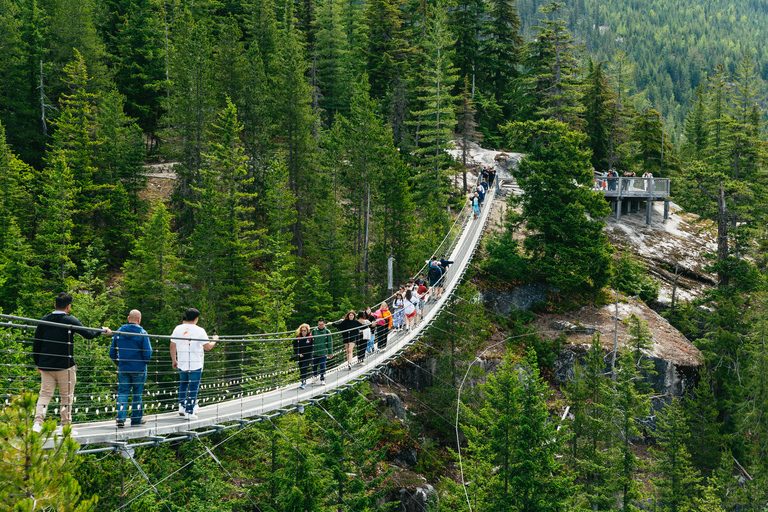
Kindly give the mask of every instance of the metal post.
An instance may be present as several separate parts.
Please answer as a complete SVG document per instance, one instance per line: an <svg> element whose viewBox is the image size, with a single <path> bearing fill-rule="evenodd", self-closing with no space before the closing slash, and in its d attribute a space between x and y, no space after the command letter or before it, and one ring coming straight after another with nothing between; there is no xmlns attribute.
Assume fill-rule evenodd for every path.
<svg viewBox="0 0 768 512"><path fill-rule="evenodd" d="M669 201L670 200L666 199L664 201L664 215L663 217L665 221L669 218Z"/></svg>
<svg viewBox="0 0 768 512"><path fill-rule="evenodd" d="M620 220L621 219L622 211L622 200L620 197L617 199L616 206L616 220Z"/></svg>

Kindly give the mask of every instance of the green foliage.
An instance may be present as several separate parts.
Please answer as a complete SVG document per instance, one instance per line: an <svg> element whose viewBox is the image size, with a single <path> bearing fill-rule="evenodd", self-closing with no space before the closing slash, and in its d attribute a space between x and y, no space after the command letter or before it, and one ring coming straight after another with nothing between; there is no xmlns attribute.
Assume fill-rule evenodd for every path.
<svg viewBox="0 0 768 512"><path fill-rule="evenodd" d="M525 193L516 200L522 205L522 213L513 217L512 225L523 226L530 233L523 242L526 256L530 261L533 278L543 280L567 293L585 289L600 290L609 280L611 247L602 228L609 209L602 195L589 189L593 179L589 161L589 152L581 149L586 137L582 134L571 130L564 124L556 121L523 122L514 122L503 127L509 143L526 154L514 172L520 186Z"/></svg>
<svg viewBox="0 0 768 512"><path fill-rule="evenodd" d="M562 510L572 499L573 479L566 471L562 462L556 457L564 448L567 437L558 429L555 421L550 421L546 400L550 393L539 375L535 354L530 349L526 360L518 366L511 356L507 356L503 365L496 374L490 374L483 388L486 397L485 402L473 418L472 424L465 426L471 452L476 454L480 462L474 495L495 510L535 511Z"/></svg>
<svg viewBox="0 0 768 512"><path fill-rule="evenodd" d="M614 286L621 292L631 296L639 296L640 299L645 302L656 300L661 286L657 280L648 275L648 270L645 264L628 254L622 254L619 258L613 262L613 266Z"/></svg>
<svg viewBox="0 0 768 512"><path fill-rule="evenodd" d="M657 475L654 480L657 494L657 505L659 510L664 511L683 512L696 509L695 502L698 492L697 486L700 479L691 462L691 454L687 451L687 446L690 435L682 405L679 400L673 399L656 415L658 427L658 445L651 450L654 461L654 473Z"/></svg>
<svg viewBox="0 0 768 512"><path fill-rule="evenodd" d="M19 512L50 509L60 512L86 512L95 509L98 496L83 500L80 485L73 474L76 468L78 444L69 436L71 428L66 426L62 435L54 435L55 422L45 422L40 433L32 432L32 424L37 396L29 393L24 393L0 411L0 510ZM52 448L47 450L42 447L47 442L53 443Z"/></svg>

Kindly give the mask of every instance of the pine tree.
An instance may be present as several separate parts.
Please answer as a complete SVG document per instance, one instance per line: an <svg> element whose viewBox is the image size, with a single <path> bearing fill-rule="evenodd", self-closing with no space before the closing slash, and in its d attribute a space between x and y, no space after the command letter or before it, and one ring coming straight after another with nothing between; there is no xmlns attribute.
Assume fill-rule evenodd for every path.
<svg viewBox="0 0 768 512"><path fill-rule="evenodd" d="M687 449L688 440L690 435L683 410L679 400L673 398L671 403L667 404L657 415L658 435L658 447L651 448L651 452L654 458L654 472L657 476L653 481L657 494L657 503L659 511L681 512L695 510L695 501L697 493L697 488L700 478L691 463L691 456Z"/></svg>
<svg viewBox="0 0 768 512"><path fill-rule="evenodd" d="M173 27L175 36L169 55L169 89L165 104L167 135L174 143L170 148L172 156L180 161L176 169L177 175L172 201L181 238L185 240L195 228L196 220L189 205L198 199L193 187L202 181L203 154L208 150L208 131L215 115L214 68L212 64L212 47L208 24L203 20L196 20L189 10L185 9L178 13Z"/></svg>
<svg viewBox="0 0 768 512"><path fill-rule="evenodd" d="M4 125L0 122L0 239L3 232L3 226L7 226L12 217L22 226L25 234L34 230L34 200L30 185L33 179L34 172L32 168L17 157L12 151L6 140L6 133Z"/></svg>
<svg viewBox="0 0 768 512"><path fill-rule="evenodd" d="M254 262L257 255L256 232L250 219L252 195L244 191L248 181L246 169L246 157L239 137L242 127L237 118L237 108L228 99L227 106L221 113L210 134L210 153L203 154L209 164L203 171L203 186L195 190L201 199L192 205L198 221L190 238L191 250L191 264L200 294L200 303L206 303L214 318L209 318L209 322L219 326L231 333L245 334L252 327L255 298L252 286L255 279Z"/></svg>
<svg viewBox="0 0 768 512"><path fill-rule="evenodd" d="M162 20L163 14L158 3L148 0L132 0L126 4L125 13L116 13L119 23L116 28L113 44L115 48L114 57L117 61L114 80L118 89L125 97L125 114L136 120L142 131L149 134L150 139L154 141L163 114L162 99L166 89L166 57Z"/></svg>
<svg viewBox="0 0 768 512"><path fill-rule="evenodd" d="M320 0L317 12L317 44L316 48L318 84L321 95L319 105L323 112L323 117L326 121L326 126L331 126L337 113L348 116L350 108L349 102L353 79L352 49L347 38L347 31L343 21L344 9L344 2L340 0Z"/></svg>
<svg viewBox="0 0 768 512"><path fill-rule="evenodd" d="M41 194L38 197L37 207L38 229L35 240L36 252L40 257L42 267L46 272L46 276L52 284L59 286L63 284L65 278L77 268L71 259L79 247L79 240L73 238L72 232L74 228L73 214L75 197L75 192L73 188L74 176L62 154L55 154L52 158L51 165L45 170Z"/></svg>
<svg viewBox="0 0 768 512"><path fill-rule="evenodd" d="M9 405L0 410L0 504L4 510L32 511L53 508L61 512L87 512L95 509L98 497L83 499L80 485L73 475L76 468L78 444L68 435L69 428L65 428L65 436L53 436L54 423L49 421L44 424L41 433L34 433L31 428L37 396L25 392ZM44 450L42 441L51 441L53 449Z"/></svg>
<svg viewBox="0 0 768 512"><path fill-rule="evenodd" d="M691 100L693 104L685 123L685 141L681 153L690 159L699 160L704 159L705 151L707 146L709 134L706 123L707 122L706 111L706 91L701 83L695 90L695 100Z"/></svg>
<svg viewBox="0 0 768 512"><path fill-rule="evenodd" d="M514 225L523 226L532 234L526 237L523 244L535 272L530 278L543 279L565 291L599 290L608 282L611 250L602 227L609 210L601 194L590 190L593 178L588 151L580 149L587 136L571 130L565 124L555 121L515 122L504 127L509 145L526 153L514 174L525 193L518 199L522 204L522 214L512 217Z"/></svg>
<svg viewBox="0 0 768 512"><path fill-rule="evenodd" d="M511 510L529 512L562 510L570 500L574 482L556 456L564 449L565 438L555 423L550 421L546 401L549 392L538 371L535 352L530 350L524 363L517 367L510 356L506 358L503 366L495 375L490 373L483 389L486 395L485 403L478 416L479 423L485 431L471 428L467 431L474 443L485 446L483 452L490 457L489 464L497 466L491 478L486 498L493 510Z"/></svg>
<svg viewBox="0 0 768 512"><path fill-rule="evenodd" d="M574 39L565 26L565 21L561 19L542 19L543 26L535 27L537 33L534 40L528 44L527 55L524 63L528 69L528 87L536 101L534 114L541 119L551 119L568 124L573 127L578 127L581 108L578 103L580 82L577 76L578 66L576 53L579 49L574 46ZM547 6L538 8L545 15L558 16L563 3L551 2Z"/></svg>
<svg viewBox="0 0 768 512"><path fill-rule="evenodd" d="M456 124L454 103L455 99L451 94L457 78L456 68L452 65L454 37L450 34L445 5L439 1L428 13L425 20L424 31L425 35L421 45L423 49L423 66L420 72L421 87L419 93L419 109L411 110L411 115L415 120L410 123L416 127L416 139L414 152L419 158L418 163L419 173L416 177L415 192L421 201L431 203L432 208L442 208L446 203L447 183L444 174L450 160L447 150L452 148L453 130ZM427 217L427 222L435 226L437 219Z"/></svg>
<svg viewBox="0 0 768 512"><path fill-rule="evenodd" d="M588 64L588 74L585 81L584 94L582 98L584 109L585 132L589 138L587 142L592 151L591 164L596 171L606 171L609 167L609 155L611 151L611 144L612 120L616 117L614 101L607 78L603 74L603 62L594 63L590 57Z"/></svg>
<svg viewBox="0 0 768 512"><path fill-rule="evenodd" d="M648 375L656 375L655 366L648 354L653 348L653 338L650 332L647 322L633 314L625 321L628 326L629 342L628 340L627 347L631 352L638 374L645 379ZM636 382L636 384L639 392L651 392L651 384L646 380Z"/></svg>
<svg viewBox="0 0 768 512"><path fill-rule="evenodd" d="M72 172L72 183L75 187L74 206L77 211L78 222L74 227L74 233L78 240L89 242L99 235L98 220L107 200L105 194L106 190L98 176L94 161L94 153L98 144L96 128L96 109L97 95L88 91L90 79L83 56L75 50L75 60L65 66L66 80L70 94L62 94L61 107L62 113L53 123L56 128L53 141L51 165L56 166L55 162L60 154Z"/></svg>
<svg viewBox="0 0 768 512"><path fill-rule="evenodd" d="M367 5L365 16L365 28L366 46L364 53L367 64L366 70L369 76L372 98L379 99L386 97L398 83L407 79L406 67L413 50L410 45L408 28L405 24L401 3L396 0L371 0Z"/></svg>
<svg viewBox="0 0 768 512"><path fill-rule="evenodd" d="M615 454L615 464L616 470L613 483L616 492L619 497L619 510L626 512L636 510L632 503L642 496L641 490L635 474L642 468L642 462L636 455L631 439L639 434L637 419L648 416L650 408L649 397L637 391L637 382L642 378L638 375L634 357L630 351L626 351L620 357L620 364L614 384L615 394L615 401L613 405L615 415L612 422L615 426L615 431L620 440Z"/></svg>
<svg viewBox="0 0 768 512"><path fill-rule="evenodd" d="M513 100L515 80L519 77L518 65L521 63L524 40L521 34L521 21L516 6L516 0L491 0L486 7L487 11L482 18L480 29L477 35L478 53L477 63L478 87L491 101L492 108L481 108L481 125L492 135L498 138L498 127L513 118L516 109ZM460 68L461 74L467 76L468 72ZM475 69L470 71L474 75Z"/></svg>
<svg viewBox="0 0 768 512"><path fill-rule="evenodd" d="M467 164L467 157L471 143L479 142L483 139L483 135L476 130L478 125L475 121L476 110L469 89L468 77L465 74L464 83L464 87L461 93L459 106L457 110L457 132L461 144L462 156L462 164L464 168L462 172L463 182L463 193L467 194L467 176L466 172Z"/></svg>
<svg viewBox="0 0 768 512"><path fill-rule="evenodd" d="M569 441L571 465L578 477L576 483L582 485L582 493L593 509L601 510L609 508L615 500L612 495L610 455L612 430L610 425L611 407L614 399L613 392L606 374L604 355L599 335L593 336L591 345L586 354L584 367L575 363L574 368L574 379L563 389L574 418L568 426L571 433Z"/></svg>
<svg viewBox="0 0 768 512"><path fill-rule="evenodd" d="M480 52L482 36L481 35L484 25L488 23L485 19L487 12L487 8L484 2L477 0L461 0L456 2L456 7L449 12L451 29L456 38L454 45L455 56L454 60L459 76L464 76L472 85L470 97L474 96L476 80L479 70ZM499 46L499 50L506 49ZM455 95L461 91L454 91Z"/></svg>
<svg viewBox="0 0 768 512"><path fill-rule="evenodd" d="M654 109L645 109L636 116L634 125L631 134L631 138L637 145L637 151L635 155L635 163L645 171L654 172L661 168L662 163L662 145L663 129L661 117L658 111Z"/></svg>
<svg viewBox="0 0 768 512"><path fill-rule="evenodd" d="M43 273L39 266L35 265L36 256L29 244L21 232L14 218L4 219L2 231L0 233L0 273L3 277L0 281L0 309L7 312L33 312L46 305L45 294L41 293L43 286Z"/></svg>
<svg viewBox="0 0 768 512"><path fill-rule="evenodd" d="M720 428L721 424L718 420L717 404L712 389L712 382L710 374L704 370L700 374L700 379L690 399L683 401L682 406L686 417L686 421L691 434L686 442L688 451L691 455L691 462L696 469L703 477L708 478L720 467L723 440L721 439Z"/></svg>
<svg viewBox="0 0 768 512"><path fill-rule="evenodd" d="M283 29L280 34L280 49L276 63L276 75L277 89L280 93L277 98L276 111L278 121L277 134L282 139L281 147L288 173L288 185L296 200L294 206L296 210L295 220L291 227L293 234L292 242L298 254L303 256L305 249L305 226L312 214L313 194L315 190L315 162L317 143L312 136L316 121L315 115L312 109L312 93L306 78L307 63L304 59L304 51L291 9L287 9Z"/></svg>
<svg viewBox="0 0 768 512"><path fill-rule="evenodd" d="M159 203L150 214L146 223L141 229L136 244L123 268L124 277L122 282L126 293L126 302L129 307L139 309L143 314L143 325L151 332L169 332L178 323L179 285L182 281L181 272L181 264L176 243L176 237L170 230L171 215L163 204Z"/></svg>

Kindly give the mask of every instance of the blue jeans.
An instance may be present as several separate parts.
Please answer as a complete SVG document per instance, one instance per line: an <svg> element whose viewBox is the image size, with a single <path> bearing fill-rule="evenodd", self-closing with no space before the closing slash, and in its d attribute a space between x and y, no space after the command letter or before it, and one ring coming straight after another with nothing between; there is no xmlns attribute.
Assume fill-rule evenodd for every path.
<svg viewBox="0 0 768 512"><path fill-rule="evenodd" d="M192 414L195 406L202 373L202 367L201 369L188 371L180 371L179 403L184 406L187 413Z"/></svg>
<svg viewBox="0 0 768 512"><path fill-rule="evenodd" d="M129 394L132 394L132 403L131 424L140 424L142 419L143 413L142 396L147 374L146 369L142 372L118 372L117 411L117 421L125 421L127 416L128 402Z"/></svg>
<svg viewBox="0 0 768 512"><path fill-rule="evenodd" d="M327 356L314 356L313 361L314 366L313 371L313 376L317 377L319 372L321 382L325 380Z"/></svg>

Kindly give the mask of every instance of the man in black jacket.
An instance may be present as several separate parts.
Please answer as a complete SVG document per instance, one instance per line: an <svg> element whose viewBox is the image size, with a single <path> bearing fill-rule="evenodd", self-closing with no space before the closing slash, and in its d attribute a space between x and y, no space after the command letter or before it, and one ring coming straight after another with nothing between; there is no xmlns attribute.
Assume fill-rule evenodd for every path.
<svg viewBox="0 0 768 512"><path fill-rule="evenodd" d="M34 432L40 432L45 419L48 406L58 384L61 398L61 427L71 424L71 405L73 401L77 367L73 357L74 349L73 344L74 332L87 339L93 339L102 334L111 335L112 331L106 326L100 329L88 329L75 317L70 314L73 296L63 291L55 299L56 310L42 318L43 322L62 324L62 328L40 323L35 332L33 347L33 358L38 371L41 375L41 388L36 410L33 428Z"/></svg>

